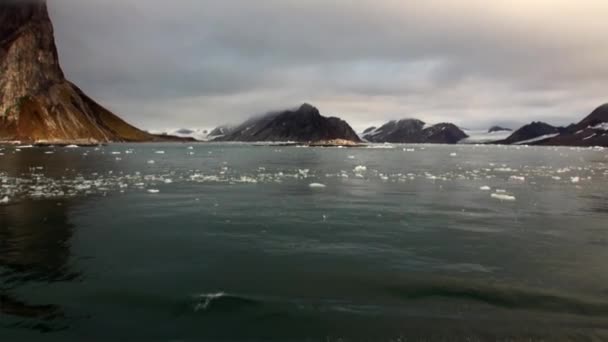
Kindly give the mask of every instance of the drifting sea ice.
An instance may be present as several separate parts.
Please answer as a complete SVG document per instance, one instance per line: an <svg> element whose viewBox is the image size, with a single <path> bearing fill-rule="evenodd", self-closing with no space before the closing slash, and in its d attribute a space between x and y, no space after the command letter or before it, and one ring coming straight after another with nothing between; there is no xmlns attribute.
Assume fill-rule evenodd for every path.
<svg viewBox="0 0 608 342"><path fill-rule="evenodd" d="M319 183L312 183L308 186L311 188L315 189L319 189L326 188L326 185Z"/></svg>
<svg viewBox="0 0 608 342"><path fill-rule="evenodd" d="M482 186L480 189L480 190L485 191L491 191L491 188L488 186Z"/></svg>
<svg viewBox="0 0 608 342"><path fill-rule="evenodd" d="M503 201L515 201L516 199L516 197L509 195L501 193L495 193L490 195L492 196L490 197Z"/></svg>

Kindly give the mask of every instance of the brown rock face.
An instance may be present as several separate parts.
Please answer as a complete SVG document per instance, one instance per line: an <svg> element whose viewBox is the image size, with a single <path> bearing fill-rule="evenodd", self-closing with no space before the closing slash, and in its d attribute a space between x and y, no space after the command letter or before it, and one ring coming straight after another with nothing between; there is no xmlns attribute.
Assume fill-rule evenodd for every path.
<svg viewBox="0 0 608 342"><path fill-rule="evenodd" d="M90 143L120 141L143 141L154 140L154 137L128 124L95 102L74 85L66 80L60 66L54 38L53 28L47 9L45 0L23 1L4 0L0 2L0 141L15 140L33 142L85 142Z"/></svg>

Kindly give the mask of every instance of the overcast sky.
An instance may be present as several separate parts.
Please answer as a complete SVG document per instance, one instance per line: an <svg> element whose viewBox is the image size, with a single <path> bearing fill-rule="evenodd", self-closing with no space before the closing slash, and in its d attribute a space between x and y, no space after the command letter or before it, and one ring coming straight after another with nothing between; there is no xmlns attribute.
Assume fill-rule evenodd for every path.
<svg viewBox="0 0 608 342"><path fill-rule="evenodd" d="M104 105L129 121L143 128L213 127L222 123L237 122L252 115L309 102L319 108L323 114L343 117L357 129L392 119L418 118L431 123L449 121L468 128L485 128L492 124L518 125L535 119L563 125L578 120L608 99L608 0L596 0L298 0L48 0L63 68L69 78Z"/></svg>

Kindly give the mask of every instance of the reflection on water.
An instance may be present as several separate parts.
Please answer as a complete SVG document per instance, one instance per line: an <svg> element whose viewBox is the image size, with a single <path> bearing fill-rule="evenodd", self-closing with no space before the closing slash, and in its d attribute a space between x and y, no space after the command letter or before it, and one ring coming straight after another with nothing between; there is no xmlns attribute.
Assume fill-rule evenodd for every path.
<svg viewBox="0 0 608 342"><path fill-rule="evenodd" d="M61 308L55 303L38 303L19 295L20 288L33 285L42 286L57 282L73 281L79 277L78 273L70 269L70 242L75 227L69 222L68 216L69 202L54 200L25 200L0 206L0 316L4 316L0 323L10 322L11 326L24 327L41 331L47 331L61 329L55 321L64 315ZM26 171L32 164L27 154L13 156L3 161L3 169L12 171L16 174ZM75 162L68 155L58 158L58 167Z"/></svg>
<svg viewBox="0 0 608 342"><path fill-rule="evenodd" d="M59 306L48 303L29 303L18 295L19 287L34 284L45 284L76 279L79 275L69 269L70 243L74 227L68 222L66 202L48 201L28 201L0 207L0 313L24 319L34 319L44 321L35 323L31 328L44 331L55 329L49 322L63 315Z"/></svg>

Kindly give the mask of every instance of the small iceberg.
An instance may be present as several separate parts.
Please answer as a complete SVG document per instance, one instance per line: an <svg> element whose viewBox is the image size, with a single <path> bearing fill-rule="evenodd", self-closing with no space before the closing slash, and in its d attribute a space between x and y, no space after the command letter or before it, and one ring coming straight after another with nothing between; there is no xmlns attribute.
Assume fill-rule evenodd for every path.
<svg viewBox="0 0 608 342"><path fill-rule="evenodd" d="M155 151L156 154L165 154L165 151L162 151L158 150L160 151Z"/></svg>
<svg viewBox="0 0 608 342"><path fill-rule="evenodd" d="M484 191L491 191L491 187L487 186L483 186L479 188L481 189L479 190Z"/></svg>
<svg viewBox="0 0 608 342"><path fill-rule="evenodd" d="M503 201L515 201L516 199L516 197L509 195L501 193L495 193L491 195L492 198L497 199Z"/></svg>
<svg viewBox="0 0 608 342"><path fill-rule="evenodd" d="M8 196L3 197L5 198L0 199L0 204L7 204L11 201L10 200Z"/></svg>
<svg viewBox="0 0 608 342"><path fill-rule="evenodd" d="M152 194L156 194L160 193L160 190L156 189L148 189L147 192Z"/></svg>
<svg viewBox="0 0 608 342"><path fill-rule="evenodd" d="M326 185L319 183L312 183L308 186L311 188L316 189L321 189L326 188Z"/></svg>
<svg viewBox="0 0 608 342"><path fill-rule="evenodd" d="M354 168L354 172L357 173L363 173L367 171L367 167L365 166L359 165Z"/></svg>
<svg viewBox="0 0 608 342"><path fill-rule="evenodd" d="M68 145L64 147L70 149L78 148L80 146L76 145Z"/></svg>

